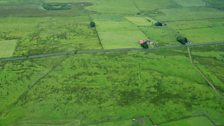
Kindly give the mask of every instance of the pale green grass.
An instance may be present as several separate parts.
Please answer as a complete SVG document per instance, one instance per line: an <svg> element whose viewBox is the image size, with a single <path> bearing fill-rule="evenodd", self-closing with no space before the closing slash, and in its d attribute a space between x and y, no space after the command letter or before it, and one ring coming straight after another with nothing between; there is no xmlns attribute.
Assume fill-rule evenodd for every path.
<svg viewBox="0 0 224 126"><path fill-rule="evenodd" d="M167 21L184 20L194 20L199 19L216 18L223 18L224 16L224 15L223 11L211 8L199 7L196 7L192 8L174 8L164 9L160 9L160 11L164 14L162 15L157 15L156 18L157 20L162 21Z"/></svg>
<svg viewBox="0 0 224 126"><path fill-rule="evenodd" d="M103 46L105 49L122 48L135 48L140 47L138 41L142 39L146 39L147 38L141 31L137 31L138 30L134 31L113 31L103 32L99 32L99 35L102 41L103 45Z"/></svg>
<svg viewBox="0 0 224 126"><path fill-rule="evenodd" d="M181 33L188 38L191 42L196 43L214 42L222 42L224 41L223 30L224 32L224 28L223 26L221 27L206 28L192 29L184 30L180 30Z"/></svg>
<svg viewBox="0 0 224 126"><path fill-rule="evenodd" d="M100 13L109 14L107 13L116 14L137 14L135 13L139 12L137 8L135 6L133 2L129 0L121 0L123 1L119 0L94 0L94 5L89 7L88 8L88 9L99 12Z"/></svg>
<svg viewBox="0 0 224 126"><path fill-rule="evenodd" d="M134 0L134 1L140 10L147 11L151 11L157 9L164 8L168 8L176 6L179 6L172 0Z"/></svg>
<svg viewBox="0 0 224 126"><path fill-rule="evenodd" d="M160 125L162 126L211 126L213 125L210 120L207 119L209 118L203 117L192 117L192 118L180 120L179 121L175 121L165 124Z"/></svg>
<svg viewBox="0 0 224 126"><path fill-rule="evenodd" d="M97 25L97 29L99 32L114 31L114 32L121 31L134 31L138 30L137 26L127 21L96 21Z"/></svg>
<svg viewBox="0 0 224 126"><path fill-rule="evenodd" d="M224 19L209 19L207 20L201 20L185 21L176 21L168 22L169 27L173 28L174 29L180 30L195 29L206 28L219 27L223 27L224 25Z"/></svg>
<svg viewBox="0 0 224 126"><path fill-rule="evenodd" d="M168 27L157 27L153 26L155 27L141 27L142 31L144 31L144 32L147 36L149 38L154 41L158 43L159 46L166 45L174 45L179 44L176 40L176 36L179 34L174 30L173 30Z"/></svg>
<svg viewBox="0 0 224 126"><path fill-rule="evenodd" d="M199 6L206 6L206 3L202 0L186 0L188 1L184 0L173 0L179 4L184 7L188 7Z"/></svg>
<svg viewBox="0 0 224 126"><path fill-rule="evenodd" d="M104 48L106 49L121 48L135 48L139 47L138 41L142 39L147 39L147 38L140 30L137 26L137 25L131 23L126 19L122 17L116 16L112 17L104 16L98 17L100 16L95 16L94 19L97 25L97 30L102 43ZM113 20L110 20L111 19Z"/></svg>
<svg viewBox="0 0 224 126"><path fill-rule="evenodd" d="M3 41L0 41L0 58L9 57L13 56L13 54L17 44L17 40L7 40Z"/></svg>
<svg viewBox="0 0 224 126"><path fill-rule="evenodd" d="M154 23L152 21L148 21L146 17L132 17L129 16L125 18L127 19L131 22L138 26L150 26Z"/></svg>

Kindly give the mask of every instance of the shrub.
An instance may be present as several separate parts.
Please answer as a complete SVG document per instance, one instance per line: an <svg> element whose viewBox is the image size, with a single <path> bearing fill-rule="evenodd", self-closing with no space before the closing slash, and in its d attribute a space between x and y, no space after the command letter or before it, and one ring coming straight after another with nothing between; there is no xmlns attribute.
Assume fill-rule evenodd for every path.
<svg viewBox="0 0 224 126"><path fill-rule="evenodd" d="M188 43L188 39L185 37L180 35L180 36L177 37L177 41L184 45L187 43Z"/></svg>
<svg viewBox="0 0 224 126"><path fill-rule="evenodd" d="M137 15L141 15L141 12L138 12Z"/></svg>
<svg viewBox="0 0 224 126"><path fill-rule="evenodd" d="M141 47L145 49L148 49L149 47L147 43L143 43L142 45L141 43Z"/></svg>
<svg viewBox="0 0 224 126"><path fill-rule="evenodd" d="M96 27L96 23L92 21L91 23L90 21L90 27L93 27L91 28Z"/></svg>
<svg viewBox="0 0 224 126"><path fill-rule="evenodd" d="M160 22L156 22L155 25L156 26L162 26L164 25Z"/></svg>

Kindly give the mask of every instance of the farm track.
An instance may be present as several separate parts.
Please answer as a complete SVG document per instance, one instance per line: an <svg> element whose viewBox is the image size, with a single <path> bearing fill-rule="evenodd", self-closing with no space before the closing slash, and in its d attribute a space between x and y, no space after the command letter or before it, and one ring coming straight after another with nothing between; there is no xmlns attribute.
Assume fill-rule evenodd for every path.
<svg viewBox="0 0 224 126"><path fill-rule="evenodd" d="M201 71L199 67L195 64L194 63L192 56L192 55L189 45L187 48L190 61L193 66L198 72L199 74L200 72L201 77L205 80L212 89L217 93L217 90L213 83L207 78L205 74Z"/></svg>
<svg viewBox="0 0 224 126"><path fill-rule="evenodd" d="M186 47L182 45L169 45L167 46L161 46L147 49L137 48L127 48L111 49L95 50L82 50L68 51L56 53L42 54L38 55L26 56L16 57L0 58L0 61L11 61L26 60L40 58L50 57L59 56L73 55L84 54L88 54L103 53L116 52L120 52L137 51L146 51L162 49L180 48ZM193 44L187 46L194 47L201 46L218 45L224 45L224 42L208 42L210 43L198 44Z"/></svg>

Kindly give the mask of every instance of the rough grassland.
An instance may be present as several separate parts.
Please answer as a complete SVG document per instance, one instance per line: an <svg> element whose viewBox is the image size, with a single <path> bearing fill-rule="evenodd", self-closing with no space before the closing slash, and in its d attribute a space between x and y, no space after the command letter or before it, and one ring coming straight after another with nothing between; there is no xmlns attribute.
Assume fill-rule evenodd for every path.
<svg viewBox="0 0 224 126"><path fill-rule="evenodd" d="M18 39L18 45L16 49L14 54L15 56L28 55L33 55L47 53L61 52L65 51L78 50L97 49L101 49L101 47L95 31L89 27L89 20L88 16L78 16L74 17L41 17L43 18L37 17L11 17L1 18L0 21L2 23L0 26L0 40L5 40Z"/></svg>
<svg viewBox="0 0 224 126"><path fill-rule="evenodd" d="M224 126L224 102L223 98L224 86L224 53L224 46L196 47L190 47L194 65L190 61L187 50L183 45L183 48L173 49L144 50L140 51L86 54L52 57L20 61L0 61L0 126L100 126L152 126L153 123L159 125L197 126L210 124L209 119L219 126ZM223 0L178 0L0 0L0 55L15 56L43 54L77 50L102 49L101 43L105 49L124 48L139 48L138 39L152 39L160 46L179 45L175 38L179 34L185 35L192 43L223 41L224 21L224 7ZM61 3L68 5L69 10L47 10L43 8L44 3L50 4ZM216 93L193 65L199 68L206 78L213 84L217 91ZM151 25L157 21L167 24L166 26L158 27ZM89 28L90 21L95 21L97 28ZM203 117L193 118L197 115L208 115L207 120ZM12 47L7 43L16 41ZM191 117L185 121L184 117ZM152 22L145 20L149 18Z"/></svg>
<svg viewBox="0 0 224 126"><path fill-rule="evenodd" d="M181 117L190 115L193 113L202 113L198 110L218 113L223 112L222 106L224 104L219 95L212 91L200 75L193 67L190 62L185 51L181 50L160 50L150 53L144 52L114 53L91 55L83 55L71 56L61 63L32 87L21 97L15 99L11 99L11 103L15 103L10 108L6 107L2 108L3 115L0 122L5 125L10 124L24 124L26 121L31 123L40 122L54 122L60 125L66 124L66 120L74 120L79 121L83 125L100 123L113 122L128 120L142 116L151 117L157 124L172 119L178 119ZM6 86L1 87L4 92L5 98L13 95L13 91L21 86L14 84L21 80L14 81L18 76L14 75L21 72L19 67L32 66L37 63L34 62L26 65L19 65L23 62L10 66L17 68L10 73L1 73L1 76L12 74L11 79L2 79L0 83L7 83L12 87ZM25 75L23 75L24 82L28 81L29 73L24 71ZM6 63L1 65L3 70L7 71L10 67ZM78 122L69 121L71 125ZM39 59L39 62L47 60L45 59ZM26 86L21 88L26 90ZM181 55L179 51L183 52ZM55 60L52 58L51 62ZM35 68L38 69L37 65ZM3 101L5 101L3 96Z"/></svg>
<svg viewBox="0 0 224 126"><path fill-rule="evenodd" d="M224 68L223 70L224 64L224 46L209 46L211 47L207 47L206 50L204 48L200 47L198 47L192 48L192 51L193 57L198 66L202 69L204 73L208 78L217 88L219 90L223 92L224 90L224 84L223 86L224 80L224 74L223 76Z"/></svg>

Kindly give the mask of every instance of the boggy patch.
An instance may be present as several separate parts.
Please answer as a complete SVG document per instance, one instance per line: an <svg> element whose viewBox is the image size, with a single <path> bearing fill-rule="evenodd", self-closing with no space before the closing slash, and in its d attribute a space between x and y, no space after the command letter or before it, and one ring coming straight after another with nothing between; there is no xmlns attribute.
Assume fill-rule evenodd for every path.
<svg viewBox="0 0 224 126"><path fill-rule="evenodd" d="M77 3L43 3L42 5L43 9L48 10L65 10L78 9L76 8L80 9L84 9L86 6L90 6L94 4L87 2L79 2Z"/></svg>

